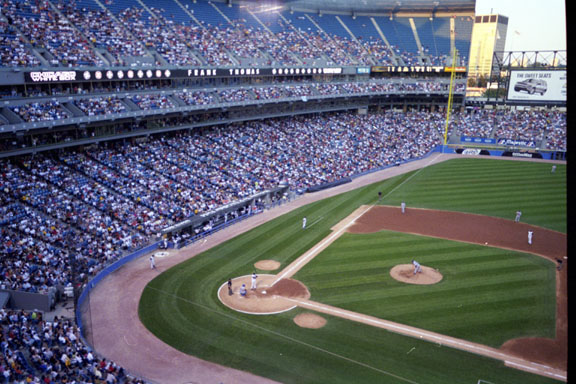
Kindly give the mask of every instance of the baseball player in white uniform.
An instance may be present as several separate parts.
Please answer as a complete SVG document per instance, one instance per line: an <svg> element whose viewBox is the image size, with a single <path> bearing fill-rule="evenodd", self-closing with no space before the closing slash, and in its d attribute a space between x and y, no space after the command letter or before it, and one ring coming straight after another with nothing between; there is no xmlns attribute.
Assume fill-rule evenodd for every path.
<svg viewBox="0 0 576 384"><path fill-rule="evenodd" d="M150 267L151 269L155 269L156 268L155 263L155 259L154 255L151 255L149 259L150 263Z"/></svg>
<svg viewBox="0 0 576 384"><path fill-rule="evenodd" d="M521 218L522 213L521 211L517 211L516 213L515 222L519 222L520 220L520 216Z"/></svg>
<svg viewBox="0 0 576 384"><path fill-rule="evenodd" d="M528 244L532 245L530 244L532 244L533 235L533 231L530 231L529 229L528 234Z"/></svg>
<svg viewBox="0 0 576 384"><path fill-rule="evenodd" d="M406 208L406 204L403 200L401 203L401 211L404 215Z"/></svg>
<svg viewBox="0 0 576 384"><path fill-rule="evenodd" d="M257 277L258 277L255 272L252 274L251 281L251 289L254 290L257 288Z"/></svg>
<svg viewBox="0 0 576 384"><path fill-rule="evenodd" d="M422 272L421 266L420 265L416 260L412 260L412 263L414 267L414 274L416 274Z"/></svg>
<svg viewBox="0 0 576 384"><path fill-rule="evenodd" d="M307 219L305 216L302 221L302 229L305 229L306 227Z"/></svg>

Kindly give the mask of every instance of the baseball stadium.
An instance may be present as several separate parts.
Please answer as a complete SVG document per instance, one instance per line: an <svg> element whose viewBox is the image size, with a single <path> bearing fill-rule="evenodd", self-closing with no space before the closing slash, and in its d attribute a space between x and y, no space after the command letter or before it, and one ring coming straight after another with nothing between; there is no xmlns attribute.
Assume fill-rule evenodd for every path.
<svg viewBox="0 0 576 384"><path fill-rule="evenodd" d="M540 384L568 382L568 316L566 51L522 52L504 51L509 16L476 14L476 0L275 0L3 0L0 10L0 309L1 338L0 369L4 383L239 384L295 383Z"/></svg>

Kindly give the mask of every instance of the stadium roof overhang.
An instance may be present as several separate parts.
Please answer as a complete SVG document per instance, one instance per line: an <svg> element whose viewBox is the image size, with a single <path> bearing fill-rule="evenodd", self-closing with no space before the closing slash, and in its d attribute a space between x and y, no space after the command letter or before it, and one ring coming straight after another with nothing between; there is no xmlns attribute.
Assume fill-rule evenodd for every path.
<svg viewBox="0 0 576 384"><path fill-rule="evenodd" d="M226 2L241 3L250 3L263 9L268 8L273 9L280 7L291 10L297 11L354 14L362 15L379 14L421 13L456 14L474 14L475 10L476 0L353 0L355 1L347 0L225 0Z"/></svg>

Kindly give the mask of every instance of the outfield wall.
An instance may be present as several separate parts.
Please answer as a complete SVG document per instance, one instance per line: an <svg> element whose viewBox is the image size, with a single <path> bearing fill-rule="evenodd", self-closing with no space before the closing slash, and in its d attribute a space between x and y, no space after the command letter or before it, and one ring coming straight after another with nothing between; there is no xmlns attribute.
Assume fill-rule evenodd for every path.
<svg viewBox="0 0 576 384"><path fill-rule="evenodd" d="M480 146L474 147L446 146L439 145L432 151L450 154L457 154L475 156L511 157L520 158L525 158L551 160L567 160L567 153L563 151L541 151L536 149L520 148L507 148L497 149L490 147Z"/></svg>

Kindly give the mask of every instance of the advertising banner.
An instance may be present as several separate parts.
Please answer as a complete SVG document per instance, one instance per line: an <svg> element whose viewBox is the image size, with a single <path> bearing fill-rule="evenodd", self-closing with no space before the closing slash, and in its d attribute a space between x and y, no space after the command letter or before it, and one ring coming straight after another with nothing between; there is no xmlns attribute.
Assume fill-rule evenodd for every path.
<svg viewBox="0 0 576 384"><path fill-rule="evenodd" d="M465 136L461 136L460 141L462 142L460 143L473 144L482 144L486 145L491 144L496 144L496 140L492 138L473 137Z"/></svg>
<svg viewBox="0 0 576 384"><path fill-rule="evenodd" d="M503 139L498 139L497 143L501 146L528 147L536 147L536 143L534 141L526 140L518 140L502 138Z"/></svg>
<svg viewBox="0 0 576 384"><path fill-rule="evenodd" d="M567 98L567 81L566 70L517 70L511 72L507 96L508 100L521 101L552 101L565 102Z"/></svg>

